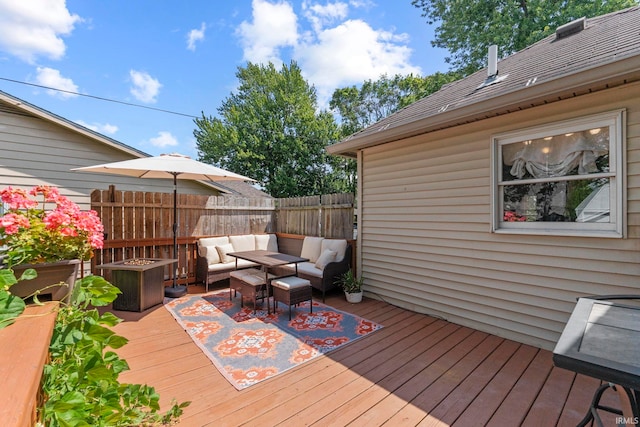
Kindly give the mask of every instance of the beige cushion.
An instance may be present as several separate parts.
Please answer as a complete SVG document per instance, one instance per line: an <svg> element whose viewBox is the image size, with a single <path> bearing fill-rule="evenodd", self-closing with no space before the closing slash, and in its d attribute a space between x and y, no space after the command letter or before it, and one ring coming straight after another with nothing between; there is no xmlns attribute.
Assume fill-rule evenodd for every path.
<svg viewBox="0 0 640 427"><path fill-rule="evenodd" d="M242 268L251 267L256 267L260 265L258 264L247 260L241 259L237 259L235 262L236 265L237 263L237 267L238 269Z"/></svg>
<svg viewBox="0 0 640 427"><path fill-rule="evenodd" d="M260 271L259 272L258 274L249 274L242 277L241 280L244 282L254 286L263 285L265 284L265 273ZM269 273L268 277L271 281L275 276Z"/></svg>
<svg viewBox="0 0 640 427"><path fill-rule="evenodd" d="M255 237L252 233L248 235L241 235L229 236L229 242L233 245L234 251L238 252L245 251L252 251L256 249L256 242Z"/></svg>
<svg viewBox="0 0 640 427"><path fill-rule="evenodd" d="M257 269L249 268L247 269L235 270L231 272L230 271L230 276L240 279L241 278L248 275L256 275L261 274L261 271Z"/></svg>
<svg viewBox="0 0 640 427"><path fill-rule="evenodd" d="M298 268L298 272L310 275L321 278L323 277L323 270L320 269L316 267L314 263L308 262L297 263ZM292 270L295 271L293 268L292 266Z"/></svg>
<svg viewBox="0 0 640 427"><path fill-rule="evenodd" d="M208 267L208 271L212 272L216 272L231 271L238 269L244 269L248 267L255 267L259 265L248 261L240 259L239 258L236 262L234 257L229 257L235 260L230 262L224 263L210 264Z"/></svg>
<svg viewBox="0 0 640 427"><path fill-rule="evenodd" d="M324 269L327 264L334 261L337 253L334 251L329 249L325 249L317 260L315 264L316 267L322 270Z"/></svg>
<svg viewBox="0 0 640 427"><path fill-rule="evenodd" d="M310 286L310 282L309 280L294 276L291 276L271 281L272 285L282 289L289 290L303 287Z"/></svg>
<svg viewBox="0 0 640 427"><path fill-rule="evenodd" d="M303 273L306 274L321 278L323 277L323 271L315 266L315 263L307 262L297 263L297 272L301 274ZM287 272L294 274L296 271L296 264L291 263L286 265L282 266Z"/></svg>
<svg viewBox="0 0 640 427"><path fill-rule="evenodd" d="M214 272L218 273L221 272L232 271L236 269L236 264L234 260L233 262L223 263L222 262L215 264L211 264L207 267L209 272Z"/></svg>
<svg viewBox="0 0 640 427"><path fill-rule="evenodd" d="M309 259L309 262L315 263L321 254L321 246L324 238L320 237L314 237L306 236L303 241L301 253L301 257Z"/></svg>
<svg viewBox="0 0 640 427"><path fill-rule="evenodd" d="M215 246L203 246L198 249L202 257L203 256L207 259L207 263L208 265L217 264L221 262L219 254Z"/></svg>
<svg viewBox="0 0 640 427"><path fill-rule="evenodd" d="M227 255L228 253L235 252L234 248L231 244L227 244L225 245L217 246L215 247L219 255L220 259L222 263L226 263L235 262L235 257Z"/></svg>
<svg viewBox="0 0 640 427"><path fill-rule="evenodd" d="M229 240L227 236L221 236L217 237L203 238L198 239L198 246L199 256L206 257L206 248L210 247L214 247L220 245L228 244Z"/></svg>
<svg viewBox="0 0 640 427"><path fill-rule="evenodd" d="M262 235L255 235L255 250L265 250L274 252L278 252L277 237L273 234L266 234Z"/></svg>
<svg viewBox="0 0 640 427"><path fill-rule="evenodd" d="M343 239L324 239L321 244L321 250L322 252L328 249L336 252L335 261L342 261L344 257L347 246L347 241Z"/></svg>

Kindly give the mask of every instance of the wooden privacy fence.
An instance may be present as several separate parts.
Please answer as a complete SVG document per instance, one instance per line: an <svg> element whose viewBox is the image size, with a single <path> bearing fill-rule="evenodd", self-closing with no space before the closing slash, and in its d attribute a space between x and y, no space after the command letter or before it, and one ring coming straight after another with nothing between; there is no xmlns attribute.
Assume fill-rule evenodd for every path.
<svg viewBox="0 0 640 427"><path fill-rule="evenodd" d="M330 238L338 238L353 239L354 211L354 194L334 194L281 199L277 199L276 220L276 231L283 233L306 235Z"/></svg>
<svg viewBox="0 0 640 427"><path fill-rule="evenodd" d="M340 194L284 199L177 194L178 282L182 284L195 281L196 239L205 236L273 233L277 232L349 239L353 239L353 194ZM159 193L120 191L111 186L109 190L94 190L91 196L91 208L98 212L104 226L106 239L104 249L96 251L92 263L92 271L110 280L110 270L96 270L97 265L132 258L173 258L173 193ZM165 279L173 278L170 267L165 269Z"/></svg>

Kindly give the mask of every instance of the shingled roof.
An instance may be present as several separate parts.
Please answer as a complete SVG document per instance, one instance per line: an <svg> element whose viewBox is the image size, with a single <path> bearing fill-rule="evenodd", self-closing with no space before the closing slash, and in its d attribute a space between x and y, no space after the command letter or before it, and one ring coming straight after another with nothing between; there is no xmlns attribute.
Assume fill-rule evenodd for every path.
<svg viewBox="0 0 640 427"><path fill-rule="evenodd" d="M585 20L583 30L578 19L574 24L578 31L563 36L560 30L544 39L498 62L497 67L498 73L493 80L489 79L485 69L445 86L438 91L418 101L333 145L328 147L329 153L354 156L359 149L480 120L600 90L630 82L640 80L640 7L635 7Z"/></svg>

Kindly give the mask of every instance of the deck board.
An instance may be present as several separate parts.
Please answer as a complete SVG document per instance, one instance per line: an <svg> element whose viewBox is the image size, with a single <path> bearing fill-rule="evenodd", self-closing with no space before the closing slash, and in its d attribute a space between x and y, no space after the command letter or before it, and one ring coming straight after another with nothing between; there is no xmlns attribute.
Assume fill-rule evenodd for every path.
<svg viewBox="0 0 640 427"><path fill-rule="evenodd" d="M573 426L584 416L599 381L554 367L549 352L367 298L355 305L347 303L342 295L336 293L327 295L327 304L382 324L384 328L355 342L254 386L238 391L224 378L164 307L158 306L141 313L113 312L125 320L113 329L129 339L129 343L117 351L127 361L131 369L121 375L121 381L150 384L161 395L161 407L167 408L172 400L192 401L180 421L179 426L348 426L520 426ZM607 403L615 406L615 394L606 392ZM189 292L203 292L196 285Z"/></svg>

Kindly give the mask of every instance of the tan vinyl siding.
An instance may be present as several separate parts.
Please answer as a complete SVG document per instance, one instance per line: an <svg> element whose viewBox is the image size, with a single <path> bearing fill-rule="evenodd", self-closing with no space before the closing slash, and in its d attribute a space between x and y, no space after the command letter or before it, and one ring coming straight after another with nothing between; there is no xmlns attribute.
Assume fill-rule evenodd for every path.
<svg viewBox="0 0 640 427"><path fill-rule="evenodd" d="M116 149L103 143L49 121L17 111L14 107L0 103L3 107L0 111L0 189L9 186L30 188L35 185L43 184L59 187L62 193L80 205L82 209L88 209L90 205L89 194L95 189L108 189L109 185L115 185L118 190L130 190L169 193L173 191L173 180L140 179L111 175L75 172L73 168L130 159L132 155ZM214 190L191 181L179 181L179 192L186 194L213 194Z"/></svg>
<svg viewBox="0 0 640 427"><path fill-rule="evenodd" d="M563 101L367 149L362 152L360 225L359 234L362 273L365 279L365 289L370 295L410 309L442 317L454 322L548 349L553 348L579 296L598 294L638 294L640 290L640 214L640 83ZM626 142L625 165L627 176L627 239L606 238L495 234L490 232L491 212L491 138L494 134L619 109L626 109Z"/></svg>

